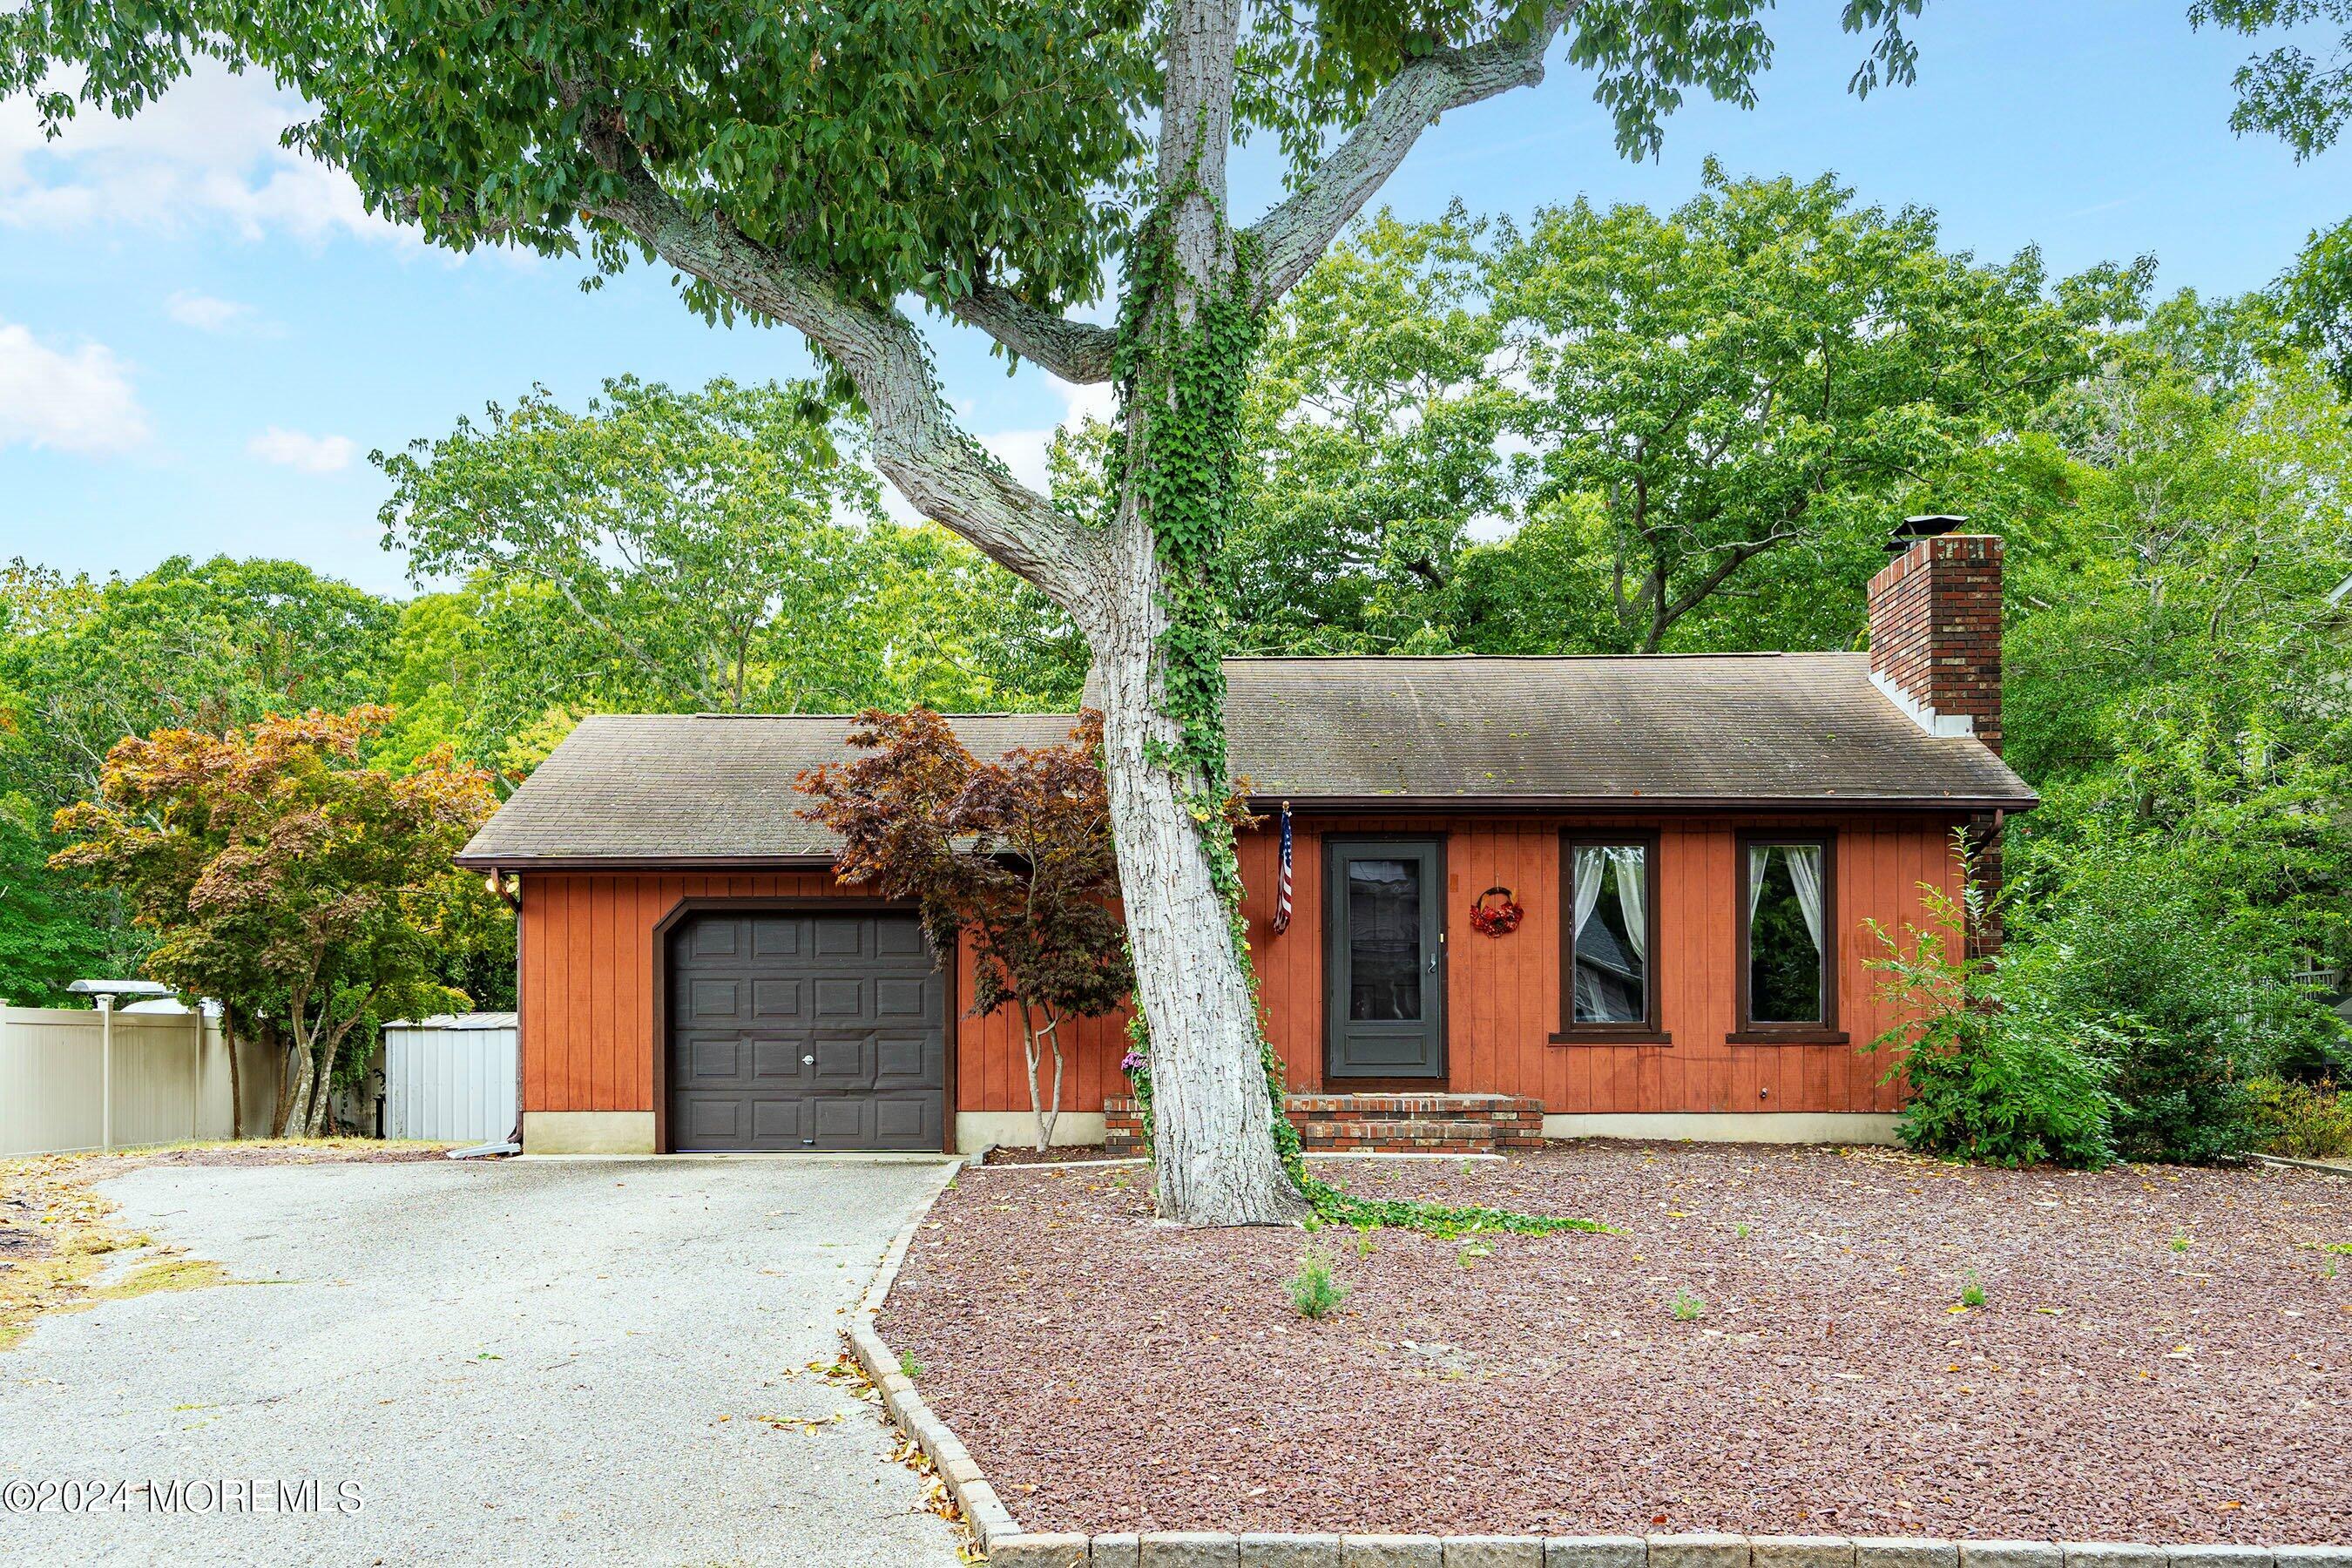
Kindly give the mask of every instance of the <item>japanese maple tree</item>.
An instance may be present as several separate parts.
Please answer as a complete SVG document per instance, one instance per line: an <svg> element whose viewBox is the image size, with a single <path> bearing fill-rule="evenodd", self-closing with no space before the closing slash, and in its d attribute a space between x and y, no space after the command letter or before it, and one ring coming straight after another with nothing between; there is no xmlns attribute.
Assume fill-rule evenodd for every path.
<svg viewBox="0 0 2352 1568"><path fill-rule="evenodd" d="M917 902L928 942L943 963L953 963L960 935L973 957L972 1016L1011 1008L1021 1026L1037 1149L1049 1148L1060 1110L1067 1060L1059 1030L1067 1020L1109 1014L1126 1000L1134 984L1115 906L1119 883L1101 753L1101 715L1086 712L1066 745L1013 750L993 763L976 760L940 715L918 707L901 714L871 710L860 715L849 742L870 756L810 771L799 782L817 802L801 813L842 837L835 869L842 881ZM1051 1055L1051 1089L1041 1094L1040 1069Z"/></svg>
<svg viewBox="0 0 2352 1568"><path fill-rule="evenodd" d="M346 712L274 717L216 735L175 729L120 741L106 757L97 795L58 814L58 830L75 837L52 863L79 868L119 894L156 940L145 963L150 974L184 994L219 998L234 1023L278 1039L286 1050L274 1134L289 1138L324 1132L338 1056L363 1020L465 1005L466 998L435 978L438 950L493 908L489 897L452 868L451 858L496 806L488 774L456 765L445 751L402 775L364 766L361 749L392 721L391 710L364 705Z"/></svg>

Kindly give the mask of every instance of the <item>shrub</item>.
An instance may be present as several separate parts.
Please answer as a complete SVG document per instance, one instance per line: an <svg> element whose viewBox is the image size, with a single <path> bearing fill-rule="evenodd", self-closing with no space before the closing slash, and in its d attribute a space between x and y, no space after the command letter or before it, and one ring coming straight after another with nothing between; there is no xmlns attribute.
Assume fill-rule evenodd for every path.
<svg viewBox="0 0 2352 1568"><path fill-rule="evenodd" d="M1930 918L1925 927L1906 924L1912 942L1908 952L1874 921L1870 926L1884 952L1869 965L1887 975L1883 989L1911 1021L1889 1030L1862 1048L1900 1053L1886 1078L1907 1073L1911 1096L1897 1125L1904 1144L1918 1152L2004 1165L2049 1163L2097 1168L2115 1160L2111 1129L2118 1105L2106 1086L2114 1069L2103 1053L2118 1037L2112 1020L2067 1016L2053 1003L2045 953L2014 952L1999 961L1968 956L1965 933L1970 921L1988 918L1989 905L1965 855L1966 889L1960 900L1923 883Z"/></svg>
<svg viewBox="0 0 2352 1568"><path fill-rule="evenodd" d="M2336 1088L2332 1082L2304 1084L2272 1079L2256 1079L2246 1089L2260 1150L2282 1157L2320 1160L2352 1159L2352 1093Z"/></svg>
<svg viewBox="0 0 2352 1568"><path fill-rule="evenodd" d="M2294 973L2309 963L2305 949L2325 949L2331 927L2255 904L2252 887L2263 879L2255 868L2203 862L2193 845L2100 829L2051 871L2053 885L2012 921L2013 951L2048 952L2047 990L2053 1006L2065 1016L2111 1020L2115 1149L2126 1160L2205 1163L2236 1157L2253 1148L2262 1133L2247 1083L2259 1076L2317 1079L2344 1060L2344 1025Z"/></svg>
<svg viewBox="0 0 2352 1568"><path fill-rule="evenodd" d="M1320 1320L1328 1316L1345 1300L1348 1291L1332 1275L1328 1259L1310 1252L1302 1258L1298 1271L1287 1282L1287 1289L1294 1306L1301 1316L1312 1320Z"/></svg>

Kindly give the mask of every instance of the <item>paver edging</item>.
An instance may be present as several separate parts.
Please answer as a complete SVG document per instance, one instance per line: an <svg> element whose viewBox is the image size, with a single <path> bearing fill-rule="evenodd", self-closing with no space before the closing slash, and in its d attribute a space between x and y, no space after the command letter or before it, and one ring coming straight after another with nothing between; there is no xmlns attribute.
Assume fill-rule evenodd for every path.
<svg viewBox="0 0 2352 1568"><path fill-rule="evenodd" d="M2352 1568L2352 1544L2263 1547L1896 1537L1765 1536L1717 1533L1649 1536L1410 1536L1365 1533L1175 1532L1047 1532L1023 1530L962 1444L901 1373L899 1361L873 1326L918 1230L956 1175L984 1159L984 1152L950 1164L891 1244L853 1316L846 1336L854 1356L882 1392L887 1412L931 1459L992 1563L1009 1568L1306 1568L1309 1565L1443 1563L1444 1568L1483 1568L1490 1562L1541 1563L1543 1568Z"/></svg>

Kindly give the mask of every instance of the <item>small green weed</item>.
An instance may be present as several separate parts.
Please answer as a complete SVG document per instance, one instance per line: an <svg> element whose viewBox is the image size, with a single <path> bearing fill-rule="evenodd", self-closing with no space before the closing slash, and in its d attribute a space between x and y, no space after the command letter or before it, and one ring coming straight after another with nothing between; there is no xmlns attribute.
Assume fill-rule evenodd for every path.
<svg viewBox="0 0 2352 1568"><path fill-rule="evenodd" d="M1678 1288L1667 1304L1672 1316L1677 1321L1691 1321L1703 1318L1707 1310L1704 1298L1685 1288Z"/></svg>
<svg viewBox="0 0 2352 1568"><path fill-rule="evenodd" d="M2187 1252L2192 1245L2191 1238L2182 1234L2175 1234L2169 1240L2168 1244L2170 1249L2176 1254Z"/></svg>
<svg viewBox="0 0 2352 1568"><path fill-rule="evenodd" d="M1457 1261L1465 1269L1472 1268L1477 1260L1494 1256L1494 1248L1490 1244L1481 1241L1471 1241L1461 1247L1457 1254Z"/></svg>
<svg viewBox="0 0 2352 1568"><path fill-rule="evenodd" d="M1311 1252L1303 1256L1298 1271L1287 1281L1287 1289L1294 1306L1300 1315L1310 1320L1322 1320L1336 1310L1347 1297L1347 1289L1332 1276L1328 1258Z"/></svg>
<svg viewBox="0 0 2352 1568"><path fill-rule="evenodd" d="M1970 1269L1965 1274L1960 1295L1960 1306L1972 1310L1986 1307L1988 1298L1980 1279L1976 1270Z"/></svg>
<svg viewBox="0 0 2352 1568"><path fill-rule="evenodd" d="M1735 1238L1743 1241L1749 1239L1752 1233L1749 1226L1744 1223L1735 1225Z"/></svg>
<svg viewBox="0 0 2352 1568"><path fill-rule="evenodd" d="M925 1371L923 1364L909 1352L901 1351L898 1357L898 1369L901 1374L911 1382L920 1378Z"/></svg>
<svg viewBox="0 0 2352 1568"><path fill-rule="evenodd" d="M1359 1225L1356 1228L1357 1232L1354 1247L1358 1258L1369 1258L1375 1249L1376 1227L1369 1225Z"/></svg>

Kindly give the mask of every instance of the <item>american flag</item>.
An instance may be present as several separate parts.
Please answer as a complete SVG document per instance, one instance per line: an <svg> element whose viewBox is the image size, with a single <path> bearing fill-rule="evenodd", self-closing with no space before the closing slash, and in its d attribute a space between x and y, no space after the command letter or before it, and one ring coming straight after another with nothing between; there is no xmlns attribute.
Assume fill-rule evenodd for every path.
<svg viewBox="0 0 2352 1568"><path fill-rule="evenodd" d="M1280 812L1279 878L1276 906L1271 923L1272 931L1277 934L1285 932L1290 924L1293 904L1293 832L1291 813L1286 802Z"/></svg>

